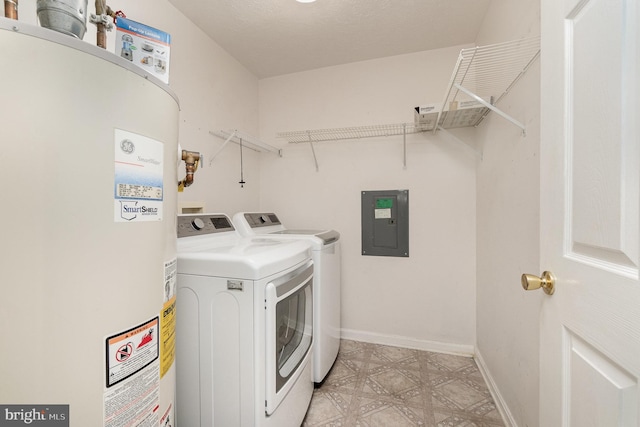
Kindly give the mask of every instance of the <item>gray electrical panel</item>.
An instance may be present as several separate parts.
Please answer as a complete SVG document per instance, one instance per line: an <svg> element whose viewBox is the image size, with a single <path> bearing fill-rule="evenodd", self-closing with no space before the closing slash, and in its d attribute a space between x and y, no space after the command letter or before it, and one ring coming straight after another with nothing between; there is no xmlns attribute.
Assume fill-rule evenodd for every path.
<svg viewBox="0 0 640 427"><path fill-rule="evenodd" d="M361 197L362 251L362 255L409 257L409 212L408 208L409 190L389 190L387 191L362 191Z"/></svg>

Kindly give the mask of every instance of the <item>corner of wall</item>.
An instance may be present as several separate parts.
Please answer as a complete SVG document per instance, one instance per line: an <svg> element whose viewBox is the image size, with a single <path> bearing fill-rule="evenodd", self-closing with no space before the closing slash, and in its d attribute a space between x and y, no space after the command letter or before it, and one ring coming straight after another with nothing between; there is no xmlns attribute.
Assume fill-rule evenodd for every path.
<svg viewBox="0 0 640 427"><path fill-rule="evenodd" d="M506 427L517 427L517 424L510 411L504 399L499 390L495 381L487 367L479 349L476 347L476 351L474 358L481 374L491 394L497 409L501 416Z"/></svg>

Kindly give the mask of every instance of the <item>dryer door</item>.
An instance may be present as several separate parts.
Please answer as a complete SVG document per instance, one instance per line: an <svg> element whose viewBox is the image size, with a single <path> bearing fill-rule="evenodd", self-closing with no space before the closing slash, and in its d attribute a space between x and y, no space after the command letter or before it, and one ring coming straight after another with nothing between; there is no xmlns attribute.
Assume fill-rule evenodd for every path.
<svg viewBox="0 0 640 427"><path fill-rule="evenodd" d="M266 287L266 407L266 415L271 415L282 401L295 382L309 360L310 351L312 343L313 319L313 295L312 291L313 273L313 264L310 262L294 272L293 276L270 282Z"/></svg>

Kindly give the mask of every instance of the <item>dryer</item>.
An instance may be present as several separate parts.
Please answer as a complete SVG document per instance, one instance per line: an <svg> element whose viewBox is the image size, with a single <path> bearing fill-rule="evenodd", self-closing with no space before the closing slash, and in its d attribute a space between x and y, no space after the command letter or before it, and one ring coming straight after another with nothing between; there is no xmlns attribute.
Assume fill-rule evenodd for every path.
<svg viewBox="0 0 640 427"><path fill-rule="evenodd" d="M315 383L322 383L335 361L339 350L341 325L340 315L341 303L341 264L340 233L334 230L297 230L285 228L275 213L241 212L233 216L233 224L242 236L258 236L283 241L306 241L311 244L312 254L315 269L314 278L314 356L313 377Z"/></svg>
<svg viewBox="0 0 640 427"><path fill-rule="evenodd" d="M312 367L313 353L313 263L308 242L298 241L284 242L261 238L243 238L235 230L229 217L223 214L197 214L178 216L177 301L176 305L177 425L193 427L231 426L256 427L299 427L304 419L313 391Z"/></svg>

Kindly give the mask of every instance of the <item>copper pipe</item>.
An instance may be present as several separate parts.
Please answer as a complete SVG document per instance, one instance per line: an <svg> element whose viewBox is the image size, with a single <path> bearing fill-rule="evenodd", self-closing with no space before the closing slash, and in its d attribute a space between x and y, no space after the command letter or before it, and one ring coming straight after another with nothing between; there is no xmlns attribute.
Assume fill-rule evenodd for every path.
<svg viewBox="0 0 640 427"><path fill-rule="evenodd" d="M16 20L18 20L18 0L4 0L4 3L5 17Z"/></svg>
<svg viewBox="0 0 640 427"><path fill-rule="evenodd" d="M97 46L106 49L107 45L106 28L104 24L98 21L97 26ZM103 6L104 0L95 0L96 15L99 19L105 12Z"/></svg>
<svg viewBox="0 0 640 427"><path fill-rule="evenodd" d="M184 150L182 150L182 160L185 161L186 169L186 176L183 180L178 182L178 186L182 186L187 187L193 183L194 179L194 173L196 172L200 158L200 153Z"/></svg>
<svg viewBox="0 0 640 427"><path fill-rule="evenodd" d="M117 13L110 8L109 6L104 4L104 0L95 0L95 6L96 12L95 16L96 17L92 16L92 23L95 23L97 27L97 40L96 42L97 46L106 49L107 45L107 39L106 32L111 29L111 24L105 24L106 21L102 20L108 16L114 19L114 23L117 17Z"/></svg>
<svg viewBox="0 0 640 427"><path fill-rule="evenodd" d="M115 19L117 15L108 5L104 5L104 0L96 0L95 3L96 15L100 20L103 15L111 16L111 18ZM106 49L107 45L107 38L106 33L107 29L104 23L96 22L97 28L97 46Z"/></svg>

